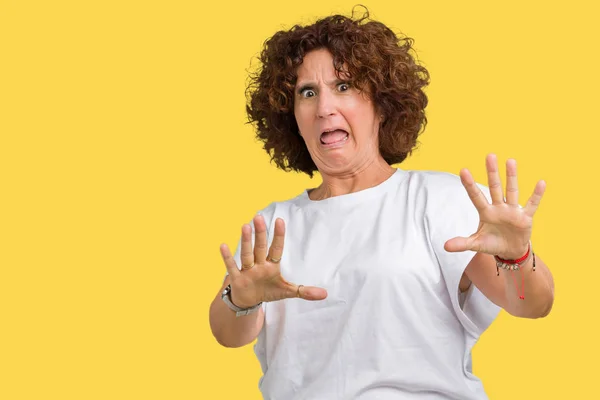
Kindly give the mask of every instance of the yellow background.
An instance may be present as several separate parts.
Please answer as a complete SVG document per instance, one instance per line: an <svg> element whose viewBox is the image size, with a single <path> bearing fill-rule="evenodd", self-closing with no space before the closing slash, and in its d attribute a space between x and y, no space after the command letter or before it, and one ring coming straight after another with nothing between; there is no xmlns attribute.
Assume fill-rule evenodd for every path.
<svg viewBox="0 0 600 400"><path fill-rule="evenodd" d="M223 349L211 337L207 311L225 272L218 249L223 241L235 249L241 225L272 200L284 200L320 181L276 170L255 140L244 115L246 70L265 39L279 29L335 12L349 13L354 2L284 1L227 2L169 1L0 1L0 399L260 399L257 384L261 372L251 348ZM551 266L556 282L556 302L550 317L540 320L519 320L503 312L474 348L474 367L492 399L596 398L599 329L592 325L597 316L600 269L598 259L598 99L598 7L591 1L366 1L373 17L415 38L419 55L431 72L429 123L420 148L402 167L456 172L468 166L479 182L485 183L484 155L495 151L501 160L515 156L519 164L522 204L539 178L547 180L548 188L535 220L533 241L537 252Z"/></svg>

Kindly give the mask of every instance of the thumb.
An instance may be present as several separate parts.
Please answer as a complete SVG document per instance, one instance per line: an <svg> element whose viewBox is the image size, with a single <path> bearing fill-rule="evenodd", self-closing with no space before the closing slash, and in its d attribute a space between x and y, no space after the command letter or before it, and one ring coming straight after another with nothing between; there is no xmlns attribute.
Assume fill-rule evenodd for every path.
<svg viewBox="0 0 600 400"><path fill-rule="evenodd" d="M444 249L449 252L461 252L466 251L471 249L472 239L465 237L455 237L445 242Z"/></svg>
<svg viewBox="0 0 600 400"><path fill-rule="evenodd" d="M305 300L312 300L310 301L319 300L324 300L327 296L327 291L322 288L312 286L296 285L296 296Z"/></svg>

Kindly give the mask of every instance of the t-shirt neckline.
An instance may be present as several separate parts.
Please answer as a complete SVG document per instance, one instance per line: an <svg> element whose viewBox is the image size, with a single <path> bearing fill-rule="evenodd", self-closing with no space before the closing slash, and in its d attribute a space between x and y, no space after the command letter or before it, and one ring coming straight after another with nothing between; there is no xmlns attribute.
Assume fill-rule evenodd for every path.
<svg viewBox="0 0 600 400"><path fill-rule="evenodd" d="M388 191L395 183L399 183L403 178L407 172L397 167L392 175L382 182L372 187L355 192L327 198L322 200L311 200L308 193L309 189L304 190L299 197L299 200L302 205L314 207L325 206L344 206L353 205L378 196Z"/></svg>

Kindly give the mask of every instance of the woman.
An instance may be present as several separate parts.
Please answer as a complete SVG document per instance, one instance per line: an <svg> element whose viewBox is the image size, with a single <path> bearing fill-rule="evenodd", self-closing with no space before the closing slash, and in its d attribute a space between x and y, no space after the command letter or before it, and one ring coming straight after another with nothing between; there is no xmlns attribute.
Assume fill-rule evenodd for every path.
<svg viewBox="0 0 600 400"><path fill-rule="evenodd" d="M340 16L327 17L314 24L276 33L266 44L261 56L262 68L249 85L248 114L273 161L282 169L322 174L322 184L287 201L272 203L243 228L240 243L234 257L226 245L220 246L228 275L210 307L210 321L214 336L224 347L244 346L259 338L254 348L264 371L259 385L265 399L486 399L482 384L471 372L470 350L501 309L517 317L536 318L548 315L553 303L553 279L547 267L530 246L532 219L546 187L540 180L526 206L518 206L516 161L508 160L505 198L494 154L486 157L489 188L476 184L468 170L462 170L459 175L429 171L407 171L391 166L403 161L412 150L426 122L424 110L428 102L423 90L430 77L411 55L411 39L398 37L382 23L368 20L368 14L357 20Z"/></svg>

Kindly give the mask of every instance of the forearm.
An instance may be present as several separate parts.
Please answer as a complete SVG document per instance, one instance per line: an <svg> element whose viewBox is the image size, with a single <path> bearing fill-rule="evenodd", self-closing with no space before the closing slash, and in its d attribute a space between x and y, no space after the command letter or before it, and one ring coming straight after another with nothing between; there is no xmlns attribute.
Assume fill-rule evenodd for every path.
<svg viewBox="0 0 600 400"><path fill-rule="evenodd" d="M543 260L535 254L535 272L533 269L533 257L530 257L528 261L522 265L520 270L516 271L511 271L500 269L500 274L504 274L506 302L506 311L515 316L526 318L539 318L547 316L552 308L554 297L554 284L552 275ZM520 296L524 297L522 300Z"/></svg>
<svg viewBox="0 0 600 400"><path fill-rule="evenodd" d="M221 298L220 291L211 304L209 312L209 318L211 330L216 340L222 345L226 347L240 347L248 344L256 339L262 327L264 320L264 313L261 307L257 312L244 316L237 317L235 312L229 308ZM228 284L229 277L224 285Z"/></svg>

